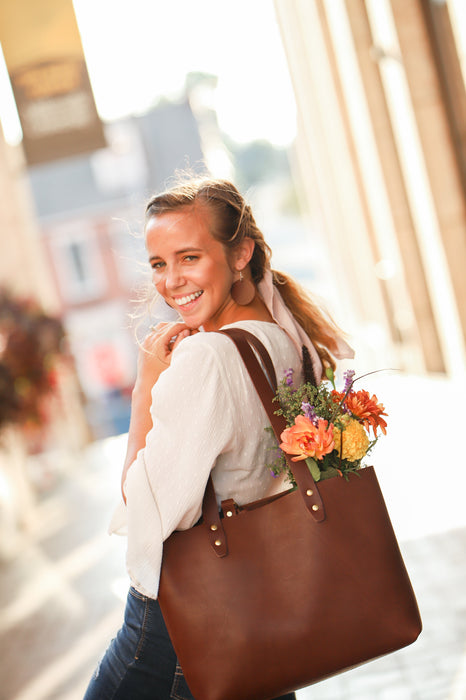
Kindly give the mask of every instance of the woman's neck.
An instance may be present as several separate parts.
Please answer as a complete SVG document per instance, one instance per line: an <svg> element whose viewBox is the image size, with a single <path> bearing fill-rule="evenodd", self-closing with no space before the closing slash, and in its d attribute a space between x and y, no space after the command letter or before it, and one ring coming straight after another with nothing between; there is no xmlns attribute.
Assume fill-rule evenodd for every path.
<svg viewBox="0 0 466 700"><path fill-rule="evenodd" d="M236 303L223 313L221 317L214 322L210 321L203 326L205 330L216 330L220 327L234 323L247 320L252 320L275 323L265 304L257 294L249 305L240 305Z"/></svg>
<svg viewBox="0 0 466 700"><path fill-rule="evenodd" d="M231 323L235 323L239 321L250 320L255 320L273 323L274 321L265 304L257 294L256 295L251 303L247 305L241 305L235 304L235 307L231 311L228 318L223 325L227 325Z"/></svg>

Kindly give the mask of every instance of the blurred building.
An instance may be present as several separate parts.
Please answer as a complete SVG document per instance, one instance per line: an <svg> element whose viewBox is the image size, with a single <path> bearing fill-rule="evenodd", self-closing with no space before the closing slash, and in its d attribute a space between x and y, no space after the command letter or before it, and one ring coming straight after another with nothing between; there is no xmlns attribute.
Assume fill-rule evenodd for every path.
<svg viewBox="0 0 466 700"><path fill-rule="evenodd" d="M0 230L2 238L2 254L0 258L0 279L3 284L7 284L12 293L22 296L33 295L48 312L56 312L59 306L55 291L51 282L49 266L40 241L39 232L35 218L34 205L26 173L24 159L21 151L8 145L5 141L0 125L0 189L2 200L0 211Z"/></svg>
<svg viewBox="0 0 466 700"><path fill-rule="evenodd" d="M129 422L130 396L135 377L137 346L130 318L137 289L144 282L145 256L142 234L145 202L150 194L163 188L179 168L204 169L203 152L198 126L187 98L175 103L163 102L144 115L130 117L104 125L107 147L87 154L30 167L28 173L39 227L52 283L67 330L82 386L87 399L88 418L96 438L126 432Z"/></svg>
<svg viewBox="0 0 466 700"><path fill-rule="evenodd" d="M21 149L9 146L5 141L0 126L0 191L2 195L2 205L0 209L0 234L2 241L0 260L0 284L14 297L33 300L47 315L60 317L62 311L56 288L53 284L52 270L42 243L39 227L36 220L34 204L25 163ZM68 365L57 368L57 401L60 407L57 411L52 410L50 431L43 431L43 448L50 447L49 440L55 444L52 447L64 446L71 449L81 447L88 439L88 432L82 405L80 388L72 367ZM18 450L27 451L31 446L18 444ZM0 451L4 444L4 432L0 436ZM18 433L18 443L25 442ZM54 437L60 437L54 442Z"/></svg>
<svg viewBox="0 0 466 700"><path fill-rule="evenodd" d="M356 330L355 344L371 367L383 366L382 359L409 370L464 374L466 323L466 104L464 74L461 67L466 27L458 18L461 2L424 0L274 0L296 94L299 133L295 155L304 200L316 226L327 238L339 291L339 322Z"/></svg>
<svg viewBox="0 0 466 700"><path fill-rule="evenodd" d="M20 533L33 513L34 499L31 477L29 452L37 450L55 450L58 470L63 467L68 455L85 444L88 439L88 432L82 405L79 386L72 368L68 364L57 368L57 382L55 400L48 404L49 420L40 432L40 441L36 439L33 446L21 427L9 424L0 426L0 560L14 554L20 544ZM52 282L51 270L42 245L22 151L6 144L0 127L0 188L2 203L0 209L0 233L2 240L0 260L0 285L15 298L35 300L49 316L59 315L60 306L56 291ZM0 337L0 356L3 349Z"/></svg>

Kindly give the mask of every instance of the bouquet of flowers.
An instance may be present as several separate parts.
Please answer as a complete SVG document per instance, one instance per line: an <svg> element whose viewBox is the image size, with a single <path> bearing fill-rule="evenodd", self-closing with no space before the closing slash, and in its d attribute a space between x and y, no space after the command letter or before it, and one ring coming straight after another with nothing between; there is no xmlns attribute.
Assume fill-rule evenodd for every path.
<svg viewBox="0 0 466 700"><path fill-rule="evenodd" d="M291 461L305 460L315 481L321 480L337 476L348 478L348 474L356 472L362 465L362 460L370 451L378 440L378 428L385 434L387 424L383 417L387 415L383 404L379 403L376 394L371 396L367 390L354 391L354 370L344 372L344 387L340 392L336 388L333 370L327 367L326 378L318 387L308 382L295 387L293 381L293 370L288 370L279 386L275 399L281 407L275 413L284 416L288 427L282 432L278 458L270 467L275 477L284 472L293 483L295 483L284 454L292 455Z"/></svg>

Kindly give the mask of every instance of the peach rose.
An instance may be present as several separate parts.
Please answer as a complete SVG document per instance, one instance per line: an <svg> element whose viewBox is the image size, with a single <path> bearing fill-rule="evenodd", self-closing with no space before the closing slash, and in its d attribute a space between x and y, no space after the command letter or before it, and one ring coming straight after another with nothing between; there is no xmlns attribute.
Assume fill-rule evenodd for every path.
<svg viewBox="0 0 466 700"><path fill-rule="evenodd" d="M309 418L299 414L295 419L295 425L284 430L281 435L282 442L279 447L288 454L295 455L292 460L297 461L312 457L318 459L322 459L324 455L330 453L334 449L333 428L332 424L327 428L328 424L326 420L319 419L317 427Z"/></svg>

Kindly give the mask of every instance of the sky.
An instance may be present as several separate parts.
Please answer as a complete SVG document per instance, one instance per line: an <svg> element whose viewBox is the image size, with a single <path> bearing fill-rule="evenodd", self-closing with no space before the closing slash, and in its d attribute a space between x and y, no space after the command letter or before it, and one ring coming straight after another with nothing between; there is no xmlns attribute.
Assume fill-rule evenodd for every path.
<svg viewBox="0 0 466 700"><path fill-rule="evenodd" d="M279 146L290 144L295 136L296 109L286 61L275 16L273 0L85 0L73 0L91 81L99 114L106 121L130 114L144 112L161 97L176 99L182 92L186 73L193 71L212 73L219 76L214 103L221 129L237 142L265 139ZM7 141L14 143L19 138L17 117L11 103L8 81L3 70L0 74L0 116Z"/></svg>

